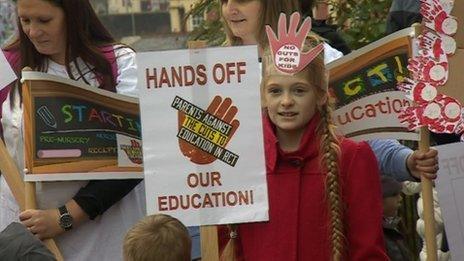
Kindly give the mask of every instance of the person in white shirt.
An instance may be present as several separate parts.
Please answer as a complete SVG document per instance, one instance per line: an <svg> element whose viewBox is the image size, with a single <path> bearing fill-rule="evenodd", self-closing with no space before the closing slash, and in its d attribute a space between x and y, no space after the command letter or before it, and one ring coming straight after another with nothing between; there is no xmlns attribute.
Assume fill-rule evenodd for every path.
<svg viewBox="0 0 464 261"><path fill-rule="evenodd" d="M121 94L137 97L137 70L134 51L128 47L117 43L98 19L88 0L17 0L17 9L19 34L13 42L3 50L14 70L19 76L21 68L28 66L34 70L72 79L92 86ZM40 239L55 238L65 260L122 260L122 241L127 230L145 215L145 204L143 183L139 184L141 180L114 180L51 182L41 182L36 185L38 209L21 212L3 177L0 177L0 232L11 222L20 220L28 229ZM8 97L2 104L2 123L4 138L8 151L16 161L19 169L23 169L22 111L21 96L17 83L5 89L10 91ZM58 209L68 212L72 218L72 223L64 227L60 220L60 213Z"/></svg>

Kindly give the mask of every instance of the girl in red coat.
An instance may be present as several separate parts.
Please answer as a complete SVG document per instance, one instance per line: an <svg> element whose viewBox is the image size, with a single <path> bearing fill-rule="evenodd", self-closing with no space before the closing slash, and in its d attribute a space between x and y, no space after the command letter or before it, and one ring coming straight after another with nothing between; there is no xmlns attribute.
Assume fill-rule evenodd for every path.
<svg viewBox="0 0 464 261"><path fill-rule="evenodd" d="M382 201L377 162L375 156L366 142L358 143L336 135L328 101L327 84L327 73L325 69L321 44L311 49L311 39L306 37L310 27L310 20L305 20L298 32L299 14L295 13L291 17L288 33L285 15L281 15L279 22L279 33L276 37L271 29L267 28L270 44L263 57L263 70L262 93L265 110L263 118L269 202L269 222L241 224L228 231L221 231L222 243L228 241L228 246L221 252L223 260L359 260L363 261L389 260L385 254L382 227ZM225 237L234 239L224 241Z"/></svg>

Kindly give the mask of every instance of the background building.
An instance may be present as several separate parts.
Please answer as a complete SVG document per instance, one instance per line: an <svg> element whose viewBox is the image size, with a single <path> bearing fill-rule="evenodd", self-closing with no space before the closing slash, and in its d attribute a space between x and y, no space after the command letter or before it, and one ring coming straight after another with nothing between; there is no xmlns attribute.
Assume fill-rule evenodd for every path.
<svg viewBox="0 0 464 261"><path fill-rule="evenodd" d="M169 4L169 0L105 0L101 1L97 0L93 0L94 3L99 2L106 2L107 10L107 14L126 14L130 13L151 12L158 12L156 11L167 12Z"/></svg>
<svg viewBox="0 0 464 261"><path fill-rule="evenodd" d="M14 33L16 26L15 6L14 5L10 0L0 0L0 46Z"/></svg>
<svg viewBox="0 0 464 261"><path fill-rule="evenodd" d="M126 14L130 13L141 12L141 0L107 0L109 8L108 9L108 14Z"/></svg>
<svg viewBox="0 0 464 261"><path fill-rule="evenodd" d="M170 15L171 27L171 32L177 33L179 32L184 33L193 31L193 29L200 25L205 19L207 15L203 14L199 15L199 14L192 15L185 19L186 14L189 12L197 0L170 0L169 11Z"/></svg>

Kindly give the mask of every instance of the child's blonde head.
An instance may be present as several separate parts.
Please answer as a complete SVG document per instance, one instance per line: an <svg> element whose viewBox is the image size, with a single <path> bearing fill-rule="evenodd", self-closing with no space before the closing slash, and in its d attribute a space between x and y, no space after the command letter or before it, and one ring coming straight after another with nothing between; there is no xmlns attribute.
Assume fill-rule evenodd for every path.
<svg viewBox="0 0 464 261"><path fill-rule="evenodd" d="M125 261L153 261L157 260L164 261L185 261L190 260L191 240L186 227L178 220L170 216L162 214L157 214L148 216L139 221L135 226L131 228L124 238L123 251Z"/></svg>

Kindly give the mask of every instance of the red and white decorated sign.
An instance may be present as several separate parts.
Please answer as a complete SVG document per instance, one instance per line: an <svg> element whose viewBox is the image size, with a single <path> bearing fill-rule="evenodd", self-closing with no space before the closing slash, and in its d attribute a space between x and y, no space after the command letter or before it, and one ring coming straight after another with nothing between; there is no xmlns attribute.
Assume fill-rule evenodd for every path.
<svg viewBox="0 0 464 261"><path fill-rule="evenodd" d="M300 15L298 12L294 12L290 18L290 26L287 31L286 15L282 13L279 18L278 27L278 34L276 35L270 26L266 25L266 31L271 49L275 67L280 71L284 73L293 74L297 73L306 67L323 49L323 44L321 43L307 52L303 52L303 45L308 34L311 29L311 20L309 17L304 20L298 32L297 30L300 19Z"/></svg>
<svg viewBox="0 0 464 261"><path fill-rule="evenodd" d="M406 123L409 129L413 129L423 126L427 126L429 130L438 133L451 133L462 134L464 130L463 107L460 101L456 98L445 94L441 92L440 88L448 82L450 66L449 65L449 57L455 54L457 47L455 39L452 37L457 31L458 27L456 18L450 15L454 5L454 1L448 0L421 0L421 13L424 17L425 27L421 35L417 37L417 51L415 56L409 61L408 68L411 74L411 78L408 78L398 85L398 89L406 92L408 98L414 101L416 105L404 109L398 118L404 123Z"/></svg>
<svg viewBox="0 0 464 261"><path fill-rule="evenodd" d="M425 21L425 26L439 33L447 35L454 35L457 31L457 27L458 27L456 18L450 15L454 2L449 0L445 1L435 0L421 0L421 13Z"/></svg>

